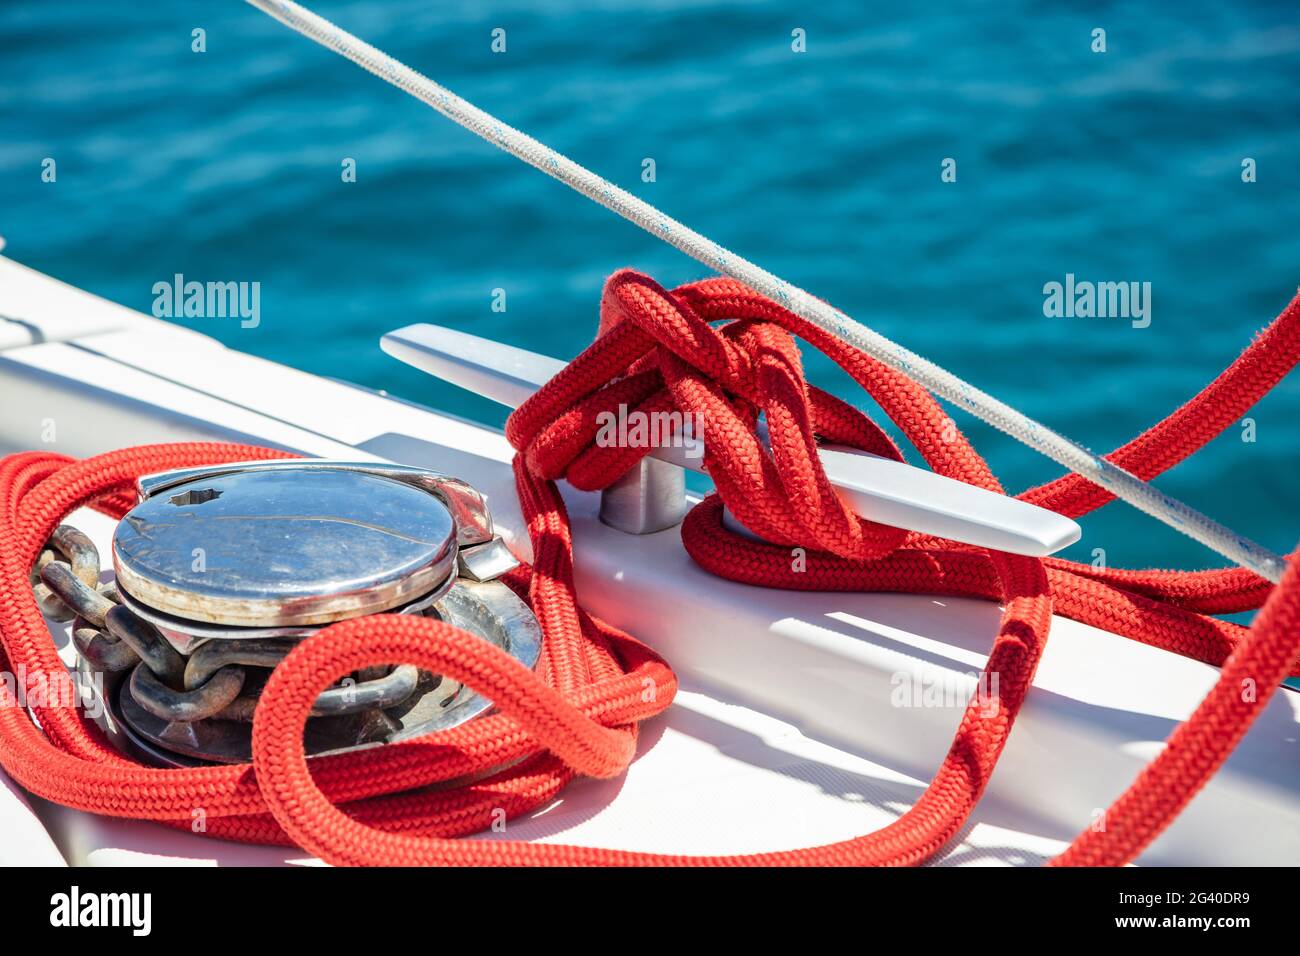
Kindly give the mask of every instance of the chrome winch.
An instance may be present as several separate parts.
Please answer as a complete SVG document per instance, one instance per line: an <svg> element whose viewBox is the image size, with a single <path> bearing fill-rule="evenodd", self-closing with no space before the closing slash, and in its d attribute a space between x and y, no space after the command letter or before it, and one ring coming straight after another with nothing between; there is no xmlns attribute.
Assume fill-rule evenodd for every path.
<svg viewBox="0 0 1300 956"><path fill-rule="evenodd" d="M111 548L116 584L100 584L98 554L87 536L66 525L55 531L33 574L38 599L47 615L71 619L80 675L103 689L103 727L118 744L168 766L249 761L253 712L271 670L305 637L334 622L375 613L420 614L445 620L499 646L529 668L540 656L540 627L528 606L496 578L519 563L496 534L482 495L460 479L400 465L282 459L178 470L140 478L140 501L118 523ZM303 736L309 756L407 739L461 723L492 707L490 701L455 681L398 663L348 675L317 699Z"/></svg>

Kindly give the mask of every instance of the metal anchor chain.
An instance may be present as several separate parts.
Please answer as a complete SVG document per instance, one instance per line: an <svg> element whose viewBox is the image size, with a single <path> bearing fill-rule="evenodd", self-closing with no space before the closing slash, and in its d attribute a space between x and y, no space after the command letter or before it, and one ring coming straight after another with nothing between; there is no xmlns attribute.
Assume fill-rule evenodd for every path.
<svg viewBox="0 0 1300 956"><path fill-rule="evenodd" d="M166 722L191 722L213 718L251 723L257 694L240 694L250 682L259 690L262 680L249 681L251 667L269 672L298 642L287 639L209 639L188 657L180 654L152 624L121 603L115 585L99 582L100 560L97 548L85 534L70 525L59 525L43 550L31 577L35 596L44 615L58 622L72 621L72 638L78 653L93 671L110 675L129 671L130 694L143 709ZM347 716L398 707L413 695L423 679L432 690L443 680L435 675L425 678L410 664L376 669L322 692L311 715L321 717Z"/></svg>
<svg viewBox="0 0 1300 956"><path fill-rule="evenodd" d="M139 500L118 524L113 537L114 584L100 583L100 556L91 539L70 525L58 526L43 549L30 578L42 611L58 622L71 621L79 675L90 680L103 708L95 720L119 748L164 766L251 760L251 724L270 673L308 636L338 621L375 614L434 616L497 647L528 668L537 665L541 647L541 628L532 610L499 577L518 563L492 525L483 495L463 481L440 473L387 463L297 460L244 462L142 476L137 482ZM449 678L398 662L354 671L318 695L303 733L309 756L404 740L456 726L492 708L492 700ZM203 554L201 567L183 556Z"/></svg>
<svg viewBox="0 0 1300 956"><path fill-rule="evenodd" d="M119 596L113 583L99 583L100 561L98 552L92 541L80 531L68 525L60 525L42 550L31 576L34 595L43 615L58 622L72 621L71 636L78 653L99 673L117 673L130 669L140 661L134 649L106 631L106 615L118 605Z"/></svg>

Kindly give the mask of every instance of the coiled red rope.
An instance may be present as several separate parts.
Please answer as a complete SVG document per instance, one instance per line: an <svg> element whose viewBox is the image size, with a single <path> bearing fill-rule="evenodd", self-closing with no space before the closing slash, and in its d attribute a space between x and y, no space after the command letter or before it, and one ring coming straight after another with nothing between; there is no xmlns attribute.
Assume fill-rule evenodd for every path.
<svg viewBox="0 0 1300 956"><path fill-rule="evenodd" d="M535 560L506 581L531 603L545 632L542 659L532 673L492 646L437 621L384 614L337 624L302 643L273 671L254 718L252 765L160 771L124 758L76 708L55 696L31 718L0 683L0 765L33 793L76 809L192 827L200 815L210 835L254 842L295 843L331 862L344 864L879 865L922 863L959 829L987 785L1040 659L1053 611L1223 668L1219 682L1107 815L1105 829L1087 829L1054 863L1112 865L1130 861L1170 822L1220 765L1300 657L1300 582L1294 561L1277 587L1241 569L1195 572L1107 570L991 552L873 524L848 512L830 487L815 453L818 438L901 458L888 436L854 408L805 382L794 336L824 351L866 389L938 473L1001 491L991 471L924 389L729 279L706 280L669 291L628 270L608 280L597 340L509 419L517 485ZM649 449L597 446L598 413L619 408L698 413L704 426L705 462L718 490L692 511L682 527L683 542L695 561L720 576L760 586L815 590L888 590L986 597L1005 604L985 672L997 674L998 707L976 701L964 714L944 762L915 806L888 827L862 837L816 848L736 857L670 856L518 842L455 840L549 802L572 776L617 776L634 755L637 723L669 706L677 683L667 663L633 638L586 614L577 602L569 522L554 480L594 490L616 480ZM65 673L27 583L42 543L66 514L87 504L118 517L132 505L132 481L143 472L280 454L260 447L198 443L132 448L81 461L30 451L0 460L0 664L54 677ZM496 712L451 730L382 748L306 761L302 730L315 697L337 678L360 667L401 662L448 674L492 698ZM1299 297L1232 365L1192 401L1109 456L1145 478L1153 477L1194 451L1239 417L1300 359ZM1107 493L1072 474L1020 497L1076 517L1106 503ZM721 525L722 502L770 544L735 535ZM1208 615L1263 607L1249 630ZM760 412L770 424L770 456L753 431ZM807 570L792 570L792 546L807 548Z"/></svg>

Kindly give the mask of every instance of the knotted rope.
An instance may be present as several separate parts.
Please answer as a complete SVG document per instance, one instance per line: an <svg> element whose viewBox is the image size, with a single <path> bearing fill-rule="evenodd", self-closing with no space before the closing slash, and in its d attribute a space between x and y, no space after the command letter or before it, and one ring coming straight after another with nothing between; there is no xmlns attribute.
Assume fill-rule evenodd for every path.
<svg viewBox="0 0 1300 956"><path fill-rule="evenodd" d="M669 291L627 270L608 280L597 340L511 417L506 432L519 453L513 467L535 560L506 579L538 614L546 640L536 673L493 646L440 622L392 614L333 624L302 643L274 670L255 712L252 765L163 770L142 767L118 753L75 706L60 701L34 708L37 724L0 683L0 765L21 784L43 797L81 810L189 826L200 809L212 836L259 842L293 842L335 864L907 865L928 859L954 835L982 794L1033 679L1054 611L1222 667L1221 680L1108 814L1107 827L1083 832L1054 863L1121 864L1141 853L1217 769L1300 657L1300 574L1292 562L1278 587L1243 569L1195 572L1109 570L988 551L880 526L848 512L828 484L815 451L819 438L900 458L885 434L860 412L805 382L794 336L825 352L871 394L935 471L988 489L1001 490L987 466L921 385L731 279L710 279ZM811 849L733 857L656 855L568 846L453 839L545 805L574 775L616 776L633 756L637 723L667 708L677 687L672 670L652 650L583 611L577 599L569 521L554 480L600 489L618 478L650 449L599 446L597 415L619 407L698 414L704 426L705 462L718 490L690 512L681 532L690 556L714 574L753 585L812 590L883 590L977 596L1001 601L1005 608L986 667L998 699L972 702L936 775L914 807L879 832ZM0 460L0 635L4 665L52 675L64 672L27 580L44 541L67 514L86 504L120 517L140 473L282 454L248 446L197 443L138 447L78 461L47 453L26 452ZM335 679L359 667L408 662L462 681L498 705L489 716L413 741L306 761L301 735L313 701ZM1140 474L1156 475L1200 447L1264 394L1300 357L1300 297L1224 373L1184 407L1112 454ZM1076 517L1108 501L1107 493L1074 474L1020 496ZM724 504L767 542L733 534L720 523ZM1249 629L1208 615L1263 607ZM789 549L808 549L807 571L793 571ZM760 413L769 421L770 451L754 432Z"/></svg>

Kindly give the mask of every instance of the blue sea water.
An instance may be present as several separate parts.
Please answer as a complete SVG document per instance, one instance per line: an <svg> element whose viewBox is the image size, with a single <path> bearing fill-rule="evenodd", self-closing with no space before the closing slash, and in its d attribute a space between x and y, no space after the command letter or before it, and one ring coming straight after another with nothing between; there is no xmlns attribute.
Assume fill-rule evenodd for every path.
<svg viewBox="0 0 1300 956"><path fill-rule="evenodd" d="M1102 4L887 4L680 0L580 3L563 0L319 0L316 10L691 225L1097 451L1115 447L1189 398L1284 307L1300 283L1300 17L1295 2ZM260 282L261 324L248 329L231 319L180 320L236 348L498 424L504 411L397 365L376 347L382 331L418 320L436 321L568 359L592 338L602 278L623 265L647 271L668 286L704 275L700 266L241 3L6 0L0 7L0 224L11 258L148 313L155 283L172 278ZM1288 380L1252 412L1255 442L1235 426L1158 484L1269 547L1289 551L1300 537L1300 380ZM1099 547L1113 566L1215 566L1216 556L1120 504L1085 519L1085 540L1069 553L1087 561ZM1071 273L1081 280L1150 282L1152 323L1044 316L1042 287ZM959 413L956 417L1013 491L1056 476L1057 467ZM850 399L856 391L826 360L808 358L811 379ZM506 30L506 53L491 52L491 30ZM57 160L57 182L41 182L44 158ZM941 181L943 159L956 160L957 182ZM356 160L356 183L342 182L343 159ZM206 30L206 52L191 51L193 29ZM1255 160L1257 182L1242 182L1243 159ZM792 30L806 31L806 53L792 51ZM1106 30L1106 52L1093 52L1093 29ZM506 312L491 309L496 288L507 290ZM642 181L644 159L655 160L655 182Z"/></svg>

